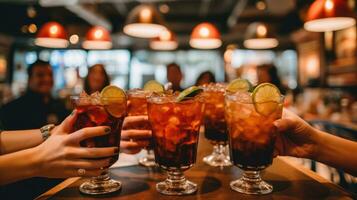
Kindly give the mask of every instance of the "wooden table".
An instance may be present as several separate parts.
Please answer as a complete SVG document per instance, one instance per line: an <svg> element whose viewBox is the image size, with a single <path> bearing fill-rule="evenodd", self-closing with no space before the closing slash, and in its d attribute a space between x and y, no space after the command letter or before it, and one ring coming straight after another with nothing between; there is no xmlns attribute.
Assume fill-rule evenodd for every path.
<svg viewBox="0 0 357 200"><path fill-rule="evenodd" d="M46 199L76 200L85 199L128 199L132 200L153 199L214 199L354 199L351 195L338 186L327 181L311 171L302 167L291 164L286 159L282 157L274 159L273 165L263 172L263 179L272 184L274 188L274 192L267 195L246 195L230 190L229 182L240 177L242 172L239 168L234 166L221 169L208 166L202 162L202 158L211 152L212 147L202 136L200 139L197 163L185 173L188 179L198 184L198 192L192 195L182 196L166 196L157 192L155 188L156 183L165 179L166 175L165 173L156 168L148 168L140 166L133 166L110 169L111 177L122 182L123 186L121 191L110 195L103 195L94 197L81 194L78 189L83 180L79 178L72 178L65 181L39 197L37 199L41 200Z"/></svg>

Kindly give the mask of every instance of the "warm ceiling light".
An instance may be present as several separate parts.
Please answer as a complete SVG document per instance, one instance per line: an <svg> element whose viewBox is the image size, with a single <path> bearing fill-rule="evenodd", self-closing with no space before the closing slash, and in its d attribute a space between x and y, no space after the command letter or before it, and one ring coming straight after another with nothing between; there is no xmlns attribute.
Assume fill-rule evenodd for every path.
<svg viewBox="0 0 357 200"><path fill-rule="evenodd" d="M272 35L265 24L257 22L250 24L247 29L245 37L244 46L249 49L269 49L278 46L278 40L274 37Z"/></svg>
<svg viewBox="0 0 357 200"><path fill-rule="evenodd" d="M163 24L163 20L160 14L153 6L149 5L139 5L131 11L127 19L123 30L126 35L142 38L154 38L159 36L160 32L166 29L164 25Z"/></svg>
<svg viewBox="0 0 357 200"><path fill-rule="evenodd" d="M178 45L178 43L176 39L176 37L173 32L170 31L166 29L160 33L159 37L155 38L150 41L150 48L154 49L155 50L172 50L177 49Z"/></svg>
<svg viewBox="0 0 357 200"><path fill-rule="evenodd" d="M83 48L88 49L109 49L112 47L112 43L110 33L105 28L98 26L94 26L87 32L85 41L83 43Z"/></svg>
<svg viewBox="0 0 357 200"><path fill-rule="evenodd" d="M214 49L220 47L222 44L219 31L218 30L214 25L210 23L205 22L200 24L195 27L194 28L191 34L191 37L189 42L190 44L193 48L202 49Z"/></svg>
<svg viewBox="0 0 357 200"><path fill-rule="evenodd" d="M309 31L315 32L319 32L334 31L339 30L350 27L356 24L356 19L355 21L354 15L351 9L347 6L347 1L343 0L316 0L310 7L307 13L307 19L304 25L304 28Z"/></svg>
<svg viewBox="0 0 357 200"><path fill-rule="evenodd" d="M67 35L66 31L62 25L56 22L48 22L42 26L37 35L35 40L35 44L39 46L51 48L65 48L68 46Z"/></svg>

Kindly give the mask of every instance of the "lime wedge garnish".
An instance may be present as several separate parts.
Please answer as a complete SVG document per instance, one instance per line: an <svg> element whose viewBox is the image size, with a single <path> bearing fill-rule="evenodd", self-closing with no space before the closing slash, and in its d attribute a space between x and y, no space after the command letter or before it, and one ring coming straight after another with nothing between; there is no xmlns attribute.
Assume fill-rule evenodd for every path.
<svg viewBox="0 0 357 200"><path fill-rule="evenodd" d="M190 97L194 97L203 91L204 90L196 86L192 86L188 88L183 91L178 95L177 100L179 102L185 99L186 98Z"/></svg>
<svg viewBox="0 0 357 200"><path fill-rule="evenodd" d="M226 89L226 91L231 92L244 91L249 92L252 87L252 85L248 80L244 79L236 79L232 81L231 81L228 85Z"/></svg>
<svg viewBox="0 0 357 200"><path fill-rule="evenodd" d="M119 117L123 116L126 112L126 95L124 91L120 88L116 86L111 85L104 87L101 93L101 99L107 112L114 117Z"/></svg>
<svg viewBox="0 0 357 200"><path fill-rule="evenodd" d="M279 107L279 105L281 101L281 94L278 88L274 85L270 83L262 83L255 88L252 94L253 102L255 108L257 112L265 116L267 116L275 112Z"/></svg>
<svg viewBox="0 0 357 200"><path fill-rule="evenodd" d="M158 82L154 80L151 80L149 81L145 84L143 89L146 91L156 92L159 93L163 93L164 91L164 86Z"/></svg>

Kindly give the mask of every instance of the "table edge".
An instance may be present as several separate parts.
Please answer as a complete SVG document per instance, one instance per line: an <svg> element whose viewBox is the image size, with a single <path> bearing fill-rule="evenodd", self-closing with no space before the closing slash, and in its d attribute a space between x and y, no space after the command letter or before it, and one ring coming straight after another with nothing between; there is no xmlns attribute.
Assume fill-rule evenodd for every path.
<svg viewBox="0 0 357 200"><path fill-rule="evenodd" d="M72 178L68 178L62 182L52 188L39 196L34 199L35 200L45 200L51 197L57 193L80 179L82 178L80 177L70 177Z"/></svg>
<svg viewBox="0 0 357 200"><path fill-rule="evenodd" d="M309 169L299 164L291 162L288 157L278 157L275 159L278 159L295 169L322 184L331 184L338 188L340 190L342 189L335 184L326 179ZM45 200L56 194L58 192L62 190L68 186L79 180L82 177L73 177L65 180L52 188L39 196L34 200Z"/></svg>
<svg viewBox="0 0 357 200"><path fill-rule="evenodd" d="M296 163L292 163L292 161L288 159L290 158L286 156L283 157L279 157L276 159L279 159L288 165L296 169L306 175L312 178L320 183L331 183L335 185L335 184L313 171L300 164Z"/></svg>

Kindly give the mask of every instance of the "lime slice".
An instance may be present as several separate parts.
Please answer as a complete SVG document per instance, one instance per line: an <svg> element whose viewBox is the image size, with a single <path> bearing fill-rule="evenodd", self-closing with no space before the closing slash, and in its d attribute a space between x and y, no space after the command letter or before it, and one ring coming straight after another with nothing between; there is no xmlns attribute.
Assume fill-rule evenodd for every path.
<svg viewBox="0 0 357 200"><path fill-rule="evenodd" d="M248 80L244 79L236 79L234 80L228 84L227 89L226 87L226 91L231 92L243 91L247 91L248 93L252 87L252 85Z"/></svg>
<svg viewBox="0 0 357 200"><path fill-rule="evenodd" d="M197 95L203 91L204 90L196 86L191 86L180 93L177 98L177 102L183 101L185 98L189 97L193 97Z"/></svg>
<svg viewBox="0 0 357 200"><path fill-rule="evenodd" d="M279 106L281 99L281 94L279 90L275 85L268 83L262 83L255 88L252 94L253 102L255 108L257 112L265 116L267 116L275 112L279 107Z"/></svg>
<svg viewBox="0 0 357 200"><path fill-rule="evenodd" d="M111 86L106 86L101 92L101 100L104 105L104 107L108 113L114 117L118 118L123 116L126 112L126 95L124 91L120 88L116 86L110 85Z"/></svg>
<svg viewBox="0 0 357 200"><path fill-rule="evenodd" d="M156 92L159 93L163 93L164 91L164 86L158 82L154 80L151 80L149 81L145 84L143 89L146 91Z"/></svg>

